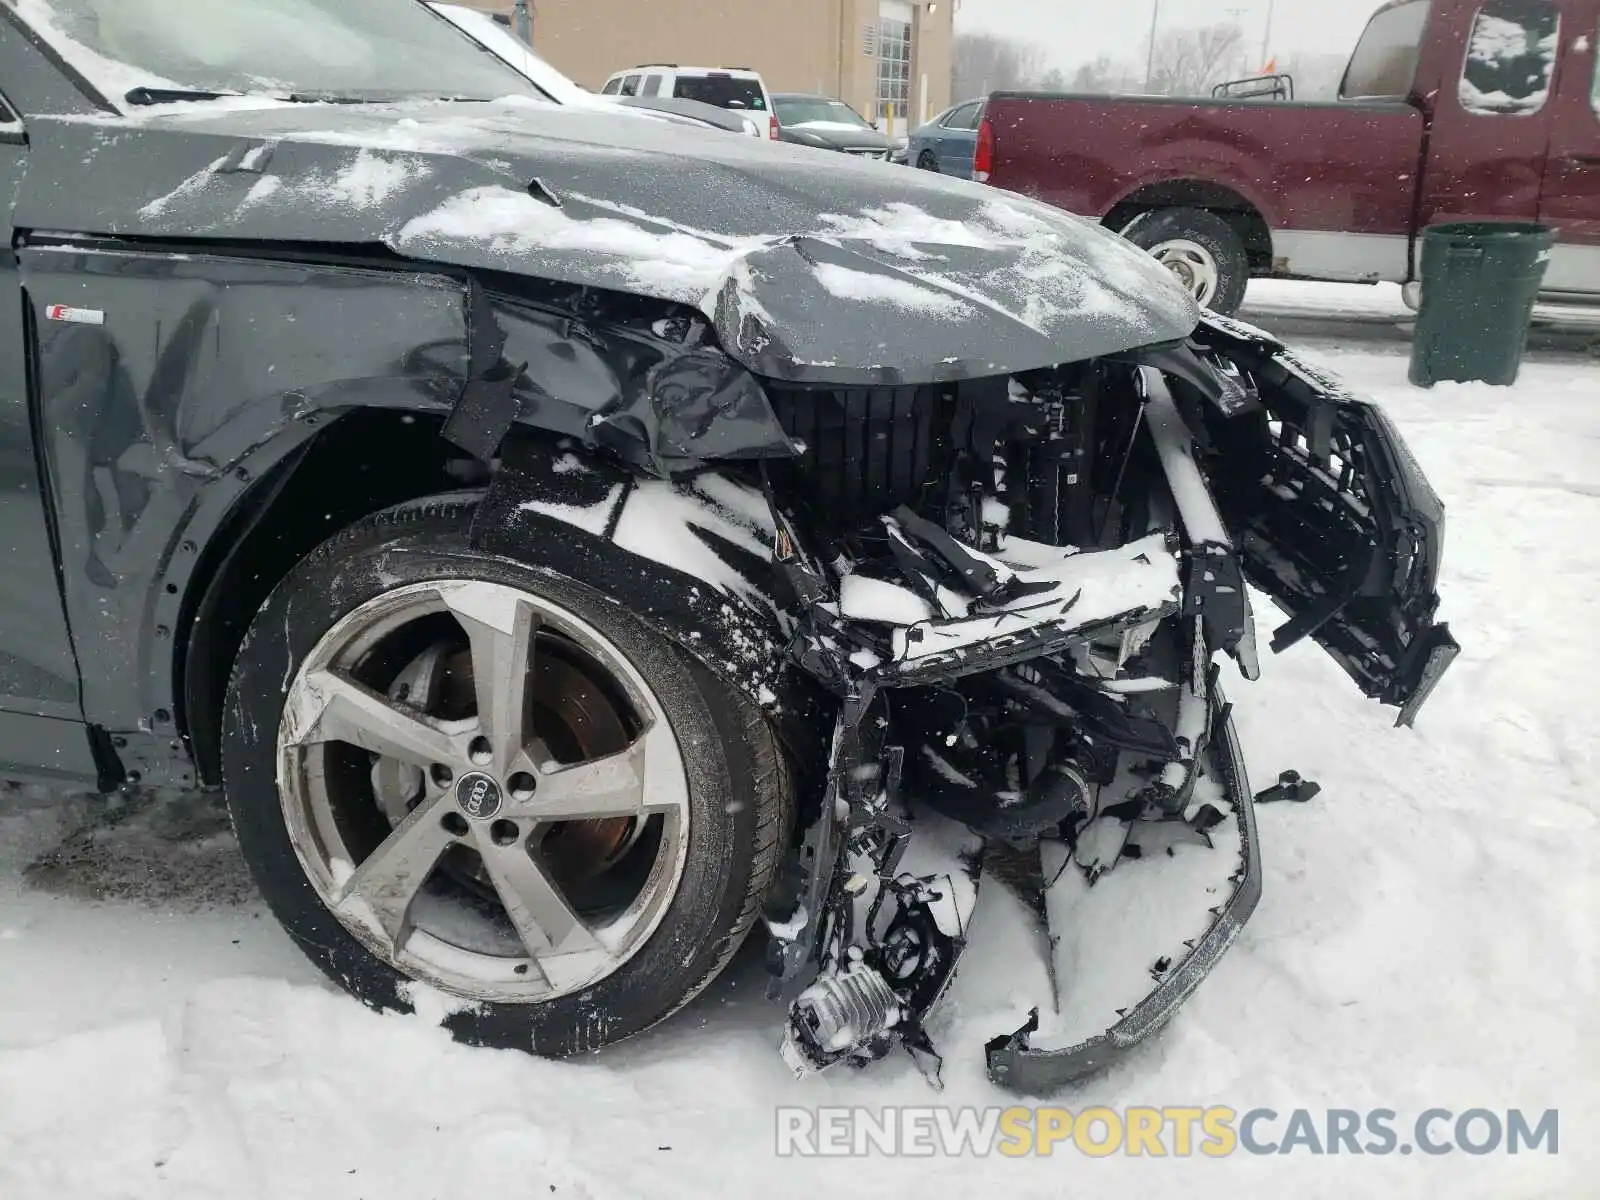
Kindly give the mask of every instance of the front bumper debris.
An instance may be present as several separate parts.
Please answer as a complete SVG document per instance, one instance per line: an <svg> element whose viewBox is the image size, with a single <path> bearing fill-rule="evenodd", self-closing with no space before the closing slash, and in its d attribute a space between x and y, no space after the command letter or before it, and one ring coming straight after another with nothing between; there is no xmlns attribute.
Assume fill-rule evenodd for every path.
<svg viewBox="0 0 1600 1200"><path fill-rule="evenodd" d="M1040 1023L1037 1009L1022 1029L991 1041L985 1049L989 1075L996 1083L1025 1094L1043 1095L1113 1065L1140 1043L1161 1029L1225 954L1255 910L1262 893L1262 872L1253 803L1242 753L1228 707L1223 704L1212 721L1211 751L1228 806L1238 822L1241 856L1231 880L1231 894L1213 910L1214 918L1201 936L1188 944L1186 953L1157 975L1154 988L1102 1033L1058 1050L1032 1045ZM1162 947L1150 947L1148 957L1153 964L1161 964ZM1115 938L1119 931L1104 928L1101 935Z"/></svg>
<svg viewBox="0 0 1600 1200"><path fill-rule="evenodd" d="M1435 622L1445 527L1445 509L1389 415L1268 335L1226 318L1207 315L1194 335L1199 355L1224 356L1232 371L1228 394L1244 397L1239 404L1193 403L1210 482L1227 525L1236 535L1246 574L1291 617L1273 636L1274 653L1309 637L1323 647L1369 697L1400 709L1396 725L1410 727L1460 650L1447 625ZM1182 398L1202 395L1190 379L1173 378L1173 388Z"/></svg>
<svg viewBox="0 0 1600 1200"><path fill-rule="evenodd" d="M978 893L985 845L1001 841L1020 847L1065 829L1081 832L1097 821L1122 830L1118 851L1084 871L1090 885L1123 858L1138 857L1142 824L1179 825L1191 839L1209 845L1208 830L1236 812L1249 822L1240 765L1222 811L1196 800L1195 787L1206 769L1211 724L1232 728L1217 711L1204 616L1183 617L1179 540L1159 533L1111 550L1076 552L1011 539L992 554L957 544L903 512L883 520L893 566L876 565L874 579L842 572L840 587L807 556L788 518L774 506L775 564L803 620L790 653L840 698L827 789L795 862L790 884L766 907L773 994L790 1000L782 1056L797 1073L871 1062L903 1044L936 1083L942 1062L922 1023L953 979ZM982 787L954 761L976 718L973 709L992 687L1025 728L1029 766L1009 791ZM1163 625L1189 648L1173 664L1179 679L1161 682L1174 710L1165 723L1132 698L1078 679L1060 663L1123 663L1139 655ZM1156 989L1174 1008L1232 936L1210 957L1193 954ZM1108 790L1125 750L1149 755L1156 766L1147 784ZM966 688L962 719L945 728L936 698ZM927 849L952 827L963 832L931 857ZM1226 866L1258 888L1259 871ZM1227 907L1240 923L1254 899ZM1255 853L1253 825L1240 842ZM1174 956L1163 946L1149 962ZM915 790L902 785L920 770ZM1012 1056L1030 1054L1023 1039Z"/></svg>
<svg viewBox="0 0 1600 1200"><path fill-rule="evenodd" d="M782 390L772 418L799 457L758 461L735 496L711 472L701 491L729 502L730 537L707 543L775 616L765 634L786 650L773 672L806 685L760 701L777 716L803 691L833 728L825 781L802 797L800 843L764 908L772 995L788 1002L782 1056L797 1073L870 1063L903 1046L936 1084L943 1063L925 1027L962 958L986 865L1046 916L1057 961L1031 1020L987 1044L990 1077L1019 1091L1045 1092L1106 1066L1163 1025L1225 951L1260 900L1261 875L1252 797L1234 729L1217 685L1219 654L1232 657L1247 680L1261 673L1248 580L1290 613L1273 649L1310 636L1408 724L1457 651L1446 627L1434 623L1444 512L1389 421L1261 334L1209 319L1185 342L1002 380L946 388L892 387L853 392ZM522 496L516 512L570 512L572 504ZM703 654L708 639L675 614L686 647ZM733 553L757 527L771 557ZM1017 864L1037 864L1036 881L1016 877ZM716 648L735 651L745 639L736 630ZM1308 798L1285 783L1270 797Z"/></svg>

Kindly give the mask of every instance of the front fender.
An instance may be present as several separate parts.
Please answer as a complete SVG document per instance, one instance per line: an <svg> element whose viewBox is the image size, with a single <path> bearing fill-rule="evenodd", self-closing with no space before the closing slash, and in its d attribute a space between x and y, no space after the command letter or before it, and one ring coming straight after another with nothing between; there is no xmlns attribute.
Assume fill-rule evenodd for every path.
<svg viewBox="0 0 1600 1200"><path fill-rule="evenodd" d="M415 359L413 347L441 341L465 346L461 283L447 276L376 269L348 263L303 263L176 253L104 241L27 244L18 253L33 328L32 360L40 453L60 557L63 596L82 677L84 719L117 735L151 734L165 749L178 742L181 728L174 662L216 538L240 504L326 423L349 409L375 406L443 415L461 388L462 365ZM79 321L53 319L50 305L73 306Z"/></svg>
<svg viewBox="0 0 1600 1200"><path fill-rule="evenodd" d="M84 719L126 739L145 739L179 761L192 698L184 684L187 634L224 561L306 443L349 414L370 409L396 410L391 436L447 417L472 430L464 385L474 379L476 334L498 326L517 372L509 420L588 438L662 469L692 470L695 458L784 451L787 444L755 380L714 348L651 332L677 310L649 301L589 302L569 289L541 304L485 292L463 272L395 270L392 264L346 257L303 262L235 254L180 254L112 239L49 239L22 247L18 257L33 310L35 382L45 480L60 551L63 593L82 677ZM436 485L435 472L407 472L428 453L407 436L405 455L391 447L350 447L334 490L362 487L372 502L354 517ZM329 532L330 505L317 498L306 528L319 540ZM48 320L45 308L57 303L99 318L91 324ZM498 445L503 428L483 427L488 442ZM186 762L175 779L190 782ZM500 365L496 349L484 370Z"/></svg>

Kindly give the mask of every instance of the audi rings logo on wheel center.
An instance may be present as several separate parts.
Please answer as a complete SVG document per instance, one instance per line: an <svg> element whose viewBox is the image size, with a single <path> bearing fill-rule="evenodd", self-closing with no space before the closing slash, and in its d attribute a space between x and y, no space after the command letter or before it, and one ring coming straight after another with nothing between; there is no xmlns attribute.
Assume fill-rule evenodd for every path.
<svg viewBox="0 0 1600 1200"><path fill-rule="evenodd" d="M462 776L457 783L456 790L458 804L465 815L476 820L487 820L497 815L502 807L502 791L500 785L493 779L484 773L472 772Z"/></svg>

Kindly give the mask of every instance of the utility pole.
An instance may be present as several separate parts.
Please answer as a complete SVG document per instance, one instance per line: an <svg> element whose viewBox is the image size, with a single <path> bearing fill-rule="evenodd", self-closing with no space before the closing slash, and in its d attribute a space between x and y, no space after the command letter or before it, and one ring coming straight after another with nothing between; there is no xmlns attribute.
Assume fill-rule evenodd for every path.
<svg viewBox="0 0 1600 1200"><path fill-rule="evenodd" d="M1275 0L1268 0L1266 23L1263 39L1262 60L1263 66L1270 61L1270 48L1275 12Z"/></svg>
<svg viewBox="0 0 1600 1200"><path fill-rule="evenodd" d="M1147 72L1144 91L1148 94L1152 85L1157 32L1161 6L1161 0L1153 0L1153 6L1147 64Z"/></svg>
<svg viewBox="0 0 1600 1200"><path fill-rule="evenodd" d="M1234 26L1239 36L1239 51L1241 59L1245 59L1249 56L1245 38L1245 27L1241 19L1245 14L1253 9L1236 7L1224 10L1232 20ZM1247 61L1240 68L1253 76L1257 72L1249 70Z"/></svg>
<svg viewBox="0 0 1600 1200"><path fill-rule="evenodd" d="M531 45L532 35L532 16L529 6L529 0L515 0L513 11L514 28L517 35L523 42Z"/></svg>

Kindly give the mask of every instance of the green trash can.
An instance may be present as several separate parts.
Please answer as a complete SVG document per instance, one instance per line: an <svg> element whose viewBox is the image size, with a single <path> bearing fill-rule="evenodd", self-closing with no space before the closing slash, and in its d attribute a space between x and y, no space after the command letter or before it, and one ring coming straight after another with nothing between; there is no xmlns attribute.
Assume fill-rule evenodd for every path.
<svg viewBox="0 0 1600 1200"><path fill-rule="evenodd" d="M1439 381L1471 381L1507 386L1516 381L1526 347L1535 302L1543 281L1556 233L1547 227L1531 223L1444 223L1427 228L1422 235L1421 297L1412 350L1410 382L1426 388Z"/></svg>

